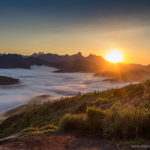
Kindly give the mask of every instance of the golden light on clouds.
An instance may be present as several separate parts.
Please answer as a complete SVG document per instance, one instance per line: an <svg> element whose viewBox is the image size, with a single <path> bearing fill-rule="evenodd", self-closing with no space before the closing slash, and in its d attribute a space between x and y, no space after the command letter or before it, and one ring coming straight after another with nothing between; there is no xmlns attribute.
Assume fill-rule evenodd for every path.
<svg viewBox="0 0 150 150"><path fill-rule="evenodd" d="M124 62L124 56L122 52L120 50L114 49L115 50L111 50L106 53L104 57L106 60L112 63L115 63Z"/></svg>

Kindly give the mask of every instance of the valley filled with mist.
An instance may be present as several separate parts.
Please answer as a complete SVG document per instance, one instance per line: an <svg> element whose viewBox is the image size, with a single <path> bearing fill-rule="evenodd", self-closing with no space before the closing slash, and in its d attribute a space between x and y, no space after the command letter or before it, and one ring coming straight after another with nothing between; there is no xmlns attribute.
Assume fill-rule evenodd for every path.
<svg viewBox="0 0 150 150"><path fill-rule="evenodd" d="M30 102L36 100L40 103L42 103L45 101L57 99L61 97L70 96L72 96L78 94L79 92L83 93L107 90L105 89L118 88L126 85L129 83L120 83L108 82L102 81L107 78L106 77L94 76L94 74L92 73L79 73L81 72L73 73L59 73L53 72L57 70L56 68L55 68L43 66L32 66L31 69L20 69L22 68L14 69L0 69L0 75L6 76L10 76L14 78L16 78L20 80L19 84L9 85L0 85L0 112L2 112L16 107ZM49 95L49 97L38 100L37 96L41 96L42 95Z"/></svg>

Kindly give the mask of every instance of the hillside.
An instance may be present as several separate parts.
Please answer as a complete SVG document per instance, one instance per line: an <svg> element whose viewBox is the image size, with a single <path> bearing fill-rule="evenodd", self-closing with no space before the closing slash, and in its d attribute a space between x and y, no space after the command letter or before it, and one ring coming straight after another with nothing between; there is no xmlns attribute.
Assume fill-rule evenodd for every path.
<svg viewBox="0 0 150 150"><path fill-rule="evenodd" d="M137 70L135 69L131 70L129 69L125 69L127 70L118 71L120 70L114 71L109 71L99 72L95 73L95 76L101 76L106 77L108 78L103 81L119 82L131 82L135 81L136 83L136 81L140 82L146 79L149 79L150 77L150 73L149 71L137 69Z"/></svg>
<svg viewBox="0 0 150 150"><path fill-rule="evenodd" d="M102 92L89 93L82 95L80 94L74 97L61 99L53 102L49 102L42 105L30 105L30 108L26 105L18 108L13 111L12 116L9 117L0 124L0 138L17 133L26 128L33 127L40 128L46 125L51 124L58 126L60 130L81 132L83 134L91 134L111 139L112 138L130 139L139 138L149 138L150 133L149 129L150 115L149 108L150 110L150 82L149 80L135 85L130 85L126 87L118 89L113 89ZM20 113L15 113L18 111ZM23 111L20 110L23 109Z"/></svg>

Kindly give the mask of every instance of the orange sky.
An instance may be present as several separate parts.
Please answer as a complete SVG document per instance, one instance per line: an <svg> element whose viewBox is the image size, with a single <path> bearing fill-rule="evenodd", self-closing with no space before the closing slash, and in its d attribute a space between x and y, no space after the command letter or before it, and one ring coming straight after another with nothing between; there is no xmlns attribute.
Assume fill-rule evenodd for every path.
<svg viewBox="0 0 150 150"><path fill-rule="evenodd" d="M37 0L21 0L23 1L12 0L14 1L6 0L4 1L0 1L0 17L1 21L0 26L0 53L18 53L28 55L37 52L64 54L73 54L80 51L86 56L91 53L98 55L104 56L106 52L112 49L119 49L125 56L126 62L133 63L150 64L150 11L149 7L150 1L148 0L84 0L69 0L69 2L65 0L58 1L58 0L45 1Z"/></svg>

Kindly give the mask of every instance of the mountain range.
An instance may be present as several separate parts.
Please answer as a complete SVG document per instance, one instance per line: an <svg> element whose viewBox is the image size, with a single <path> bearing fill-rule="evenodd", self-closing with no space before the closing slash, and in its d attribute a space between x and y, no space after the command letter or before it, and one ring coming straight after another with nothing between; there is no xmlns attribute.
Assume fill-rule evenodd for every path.
<svg viewBox="0 0 150 150"><path fill-rule="evenodd" d="M150 77L150 65L144 66L146 65L134 64L128 64L122 63L114 64L107 61L102 57L91 54L89 56L85 57L81 54L81 52L76 53L78 54L70 55L62 55L47 53L49 54L39 53L35 53L29 56L20 55L16 54L1 54L0 57L0 68L6 69L11 68L19 68L30 69L31 66L34 65L40 66L43 65L51 67L54 67L58 69L56 72L87 72L94 73L96 77L97 76L103 76L108 78L109 79L104 81L139 81L147 79Z"/></svg>

